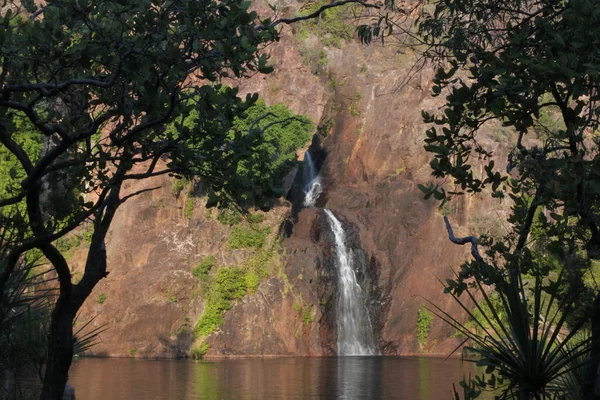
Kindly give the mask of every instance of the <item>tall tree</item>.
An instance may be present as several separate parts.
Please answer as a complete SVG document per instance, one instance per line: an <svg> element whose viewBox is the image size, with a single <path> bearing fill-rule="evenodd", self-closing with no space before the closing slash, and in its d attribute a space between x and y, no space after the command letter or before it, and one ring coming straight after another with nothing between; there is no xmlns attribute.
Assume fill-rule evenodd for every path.
<svg viewBox="0 0 600 400"><path fill-rule="evenodd" d="M122 189L125 182L166 174L200 176L208 196L208 205L268 208L280 193L278 179L288 165L289 142L278 145L265 129L304 121L293 117L271 122L269 114L246 126L238 122L256 102L257 95L239 99L237 89L221 85L222 78L238 78L271 71L263 47L278 39L277 25L318 17L325 9L353 2L374 8L360 0L344 0L324 5L310 15L288 19L262 20L250 9L250 0L49 0L38 4L33 0L6 0L0 10L0 166L0 215L3 229L17 229L0 260L0 295L6 293L21 259L33 251L39 251L53 267L58 277L59 291L49 326L47 365L41 399L61 399L73 353L73 318L96 284L107 275L105 238L119 205L141 192L124 194ZM83 276L77 284L73 283L67 261L54 243L88 220L93 229Z"/></svg>
<svg viewBox="0 0 600 400"><path fill-rule="evenodd" d="M585 285L583 277L590 274L600 255L600 141L597 134L600 96L600 0L493 1L487 0L424 0L413 4L418 15L411 30L386 14L372 25L358 28L364 42L370 42L374 36L387 35L395 31L411 35L425 59L437 68L434 80L433 96L445 95L444 111L437 115L423 113L424 121L433 125L426 133L425 149L433 155L431 165L433 177L446 179L449 184L432 183L421 187L427 197L432 196L444 202L464 193L481 193L509 201L511 205L510 232L498 242L485 237L478 243L486 248L485 254L475 250L473 261L463 265L459 277L448 290L460 294L467 286L466 279L474 276L486 283L493 284L525 274L545 276L553 269L563 270L569 284L563 290L563 296L580 294L580 310L572 319L591 317L593 361L586 382L586 395L590 398L600 393L596 384L600 354L600 288L596 285ZM507 159L499 159L482 139L488 129L501 129L514 144ZM386 5L395 8L394 1Z"/></svg>
<svg viewBox="0 0 600 400"><path fill-rule="evenodd" d="M59 291L50 321L47 362L41 399L61 399L73 353L73 318L98 281L107 275L105 238L119 205L141 192L123 194L123 186L127 181L167 174L199 176L207 189L209 205L223 207L233 203L241 207L269 208L273 196L277 196L281 166L272 167L273 152L280 151L263 130L280 123L240 125L234 121L257 101L257 95L239 99L236 89L220 85L223 78L271 72L261 48L279 37L274 26L296 20L260 20L248 1L236 0L100 0L52 0L36 5L33 0L6 1L0 12L0 162L3 173L0 179L0 214L4 223L1 229L18 228L18 234L2 247L7 249L0 261L0 294L7 292L23 257L37 248L54 268L58 277ZM82 279L74 284L66 258L54 243L86 221L90 221L93 232Z"/></svg>

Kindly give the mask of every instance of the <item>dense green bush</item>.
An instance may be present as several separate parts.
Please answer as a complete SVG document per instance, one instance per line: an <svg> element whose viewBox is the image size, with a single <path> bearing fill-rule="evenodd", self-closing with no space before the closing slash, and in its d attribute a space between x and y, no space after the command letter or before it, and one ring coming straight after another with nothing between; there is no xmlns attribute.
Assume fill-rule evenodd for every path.
<svg viewBox="0 0 600 400"><path fill-rule="evenodd" d="M422 351L427 344L427 341L430 330L431 323L433 318L432 314L422 305L421 305L418 310L417 320L416 325L416 334L419 347Z"/></svg>
<svg viewBox="0 0 600 400"><path fill-rule="evenodd" d="M231 226L239 224L241 222L242 218L241 214L238 211L229 209L222 209L224 210L220 210L217 219L220 223Z"/></svg>
<svg viewBox="0 0 600 400"><path fill-rule="evenodd" d="M229 190L235 189L243 199L240 203L243 207L255 207L266 210L272 206L275 198L283 195L283 179L297 163L296 150L306 144L310 138L310 133L314 128L312 123L307 117L293 114L287 107L281 104L266 106L263 100L259 100L233 120L228 136L232 143L246 138L259 137L265 139L261 144L252 149L252 157L229 157L225 157L222 164L232 171L232 180L225 183ZM205 122L193 108L187 115L179 129L195 130ZM223 150L228 144L221 144L215 148L215 142L197 143L198 148L205 148L216 152L228 154L230 150ZM222 203L218 200L220 193L218 188L208 192L207 206L218 206ZM167 126L167 132L175 137L179 134L175 124ZM223 223L234 225L239 222L235 216L232 221L218 219ZM195 172L201 177L211 171L201 169ZM265 193L272 197L266 198Z"/></svg>
<svg viewBox="0 0 600 400"><path fill-rule="evenodd" d="M204 310L195 327L196 336L207 336L218 328L223 322L222 318L225 312L231 308L231 301L240 298L245 295L247 289L246 276L246 270L238 267L221 267L217 272L208 293Z"/></svg>
<svg viewBox="0 0 600 400"><path fill-rule="evenodd" d="M194 343L194 344L191 349L191 355L194 360L201 360L205 355L208 351L210 347L208 343L206 342L203 342L199 343Z"/></svg>
<svg viewBox="0 0 600 400"><path fill-rule="evenodd" d="M254 227L242 225L238 225L233 228L232 232L227 241L227 246L229 249L252 248L259 249L263 246L270 231L270 227Z"/></svg>
<svg viewBox="0 0 600 400"><path fill-rule="evenodd" d="M253 213L255 214L249 214L247 217L247 221L251 224L259 224L264 221L265 217L263 214Z"/></svg>
<svg viewBox="0 0 600 400"><path fill-rule="evenodd" d="M250 271L256 272L257 275L261 278L265 278L269 276L269 271L268 273L267 267L272 261L275 254L275 250L271 247L269 248L263 248L256 252L253 256L249 258L245 264L245 267Z"/></svg>
<svg viewBox="0 0 600 400"><path fill-rule="evenodd" d="M216 266L216 258L212 255L204 257L197 267L192 269L192 274L198 278L202 278L208 275L211 269Z"/></svg>

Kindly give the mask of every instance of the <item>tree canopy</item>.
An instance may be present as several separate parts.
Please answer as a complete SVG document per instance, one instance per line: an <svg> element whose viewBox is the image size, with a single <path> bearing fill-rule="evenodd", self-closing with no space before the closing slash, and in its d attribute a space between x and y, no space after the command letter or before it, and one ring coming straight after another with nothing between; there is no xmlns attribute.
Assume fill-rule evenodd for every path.
<svg viewBox="0 0 600 400"><path fill-rule="evenodd" d="M444 97L442 112L432 114L423 112L423 120L431 125L425 135L425 149L432 155L431 166L434 181L420 186L427 198L432 196L444 203L458 195L475 193L496 198L510 206L509 231L504 237L469 237L458 239L449 231L454 242L473 245L473 260L463 265L457 279L449 280L446 290L456 295L463 293L474 281L494 286L499 292L510 286L514 292L523 276L543 278L546 292L571 302L577 299L578 310L569 309L569 324L576 327L584 318L592 329L592 361L586 383L586 395L592 397L600 350L600 287L592 280L600 255L600 168L600 141L597 133L599 110L600 2L596 0L557 0L543 1L433 0L416 2L411 10L382 16L373 24L361 26L359 32L364 42L370 42L373 37L398 33L410 36L415 49L436 70L431 94ZM508 159L500 159L486 138L493 129L501 129L511 146ZM399 24L409 15L417 15L412 26ZM543 396L537 389L529 392L526 396ZM557 288L556 274L563 276ZM397 10L395 2L385 4Z"/></svg>
<svg viewBox="0 0 600 400"><path fill-rule="evenodd" d="M3 228L16 229L17 235L2 235L0 265L0 293L5 293L24 255L37 248L55 269L60 289L49 327L47 363L42 398L61 399L73 353L73 318L98 281L107 275L105 237L119 205L141 192L123 194L125 182L166 174L201 177L211 206L226 207L233 203L244 209L255 207L265 209L271 206L273 198L281 194L281 179L293 163L292 152L307 137L308 121L278 107L268 108L253 94L240 99L237 89L222 84L223 79L271 72L263 46L279 38L275 26L293 20L261 20L247 1L115 0L53 0L40 5L33 1L6 1L0 14L0 216ZM55 243L85 221L93 228L83 278L77 283L72 282L69 264Z"/></svg>

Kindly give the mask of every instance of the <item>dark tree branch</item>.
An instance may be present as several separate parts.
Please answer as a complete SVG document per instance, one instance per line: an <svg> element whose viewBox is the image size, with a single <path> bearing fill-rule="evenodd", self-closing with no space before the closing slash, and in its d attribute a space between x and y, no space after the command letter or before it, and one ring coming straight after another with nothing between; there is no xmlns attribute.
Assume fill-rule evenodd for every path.
<svg viewBox="0 0 600 400"><path fill-rule="evenodd" d="M380 9L380 6L372 4L367 3L361 0L343 0L330 3L322 6L314 12L305 16L300 16L292 18L284 18L276 20L266 26L269 28L272 28L280 24L291 24L300 21L306 20L313 19L317 17L326 10L330 8L338 7L347 4L357 4L361 5L366 8L371 8ZM258 27L257 30L264 30L266 27Z"/></svg>
<svg viewBox="0 0 600 400"><path fill-rule="evenodd" d="M166 174L175 172L175 170L169 168L164 170L156 171L147 171L143 173L137 174L129 174L124 177L124 180L138 180L153 177L164 175Z"/></svg>
<svg viewBox="0 0 600 400"><path fill-rule="evenodd" d="M18 195L5 199L0 200L0 208L10 205L16 204L18 203L25 198L25 192L21 191Z"/></svg>
<svg viewBox="0 0 600 400"><path fill-rule="evenodd" d="M448 232L448 236L450 241L456 244L462 245L470 243L471 245L471 253L475 260L480 263L485 263L479 252L478 247L478 239L474 236L468 236L460 238L455 237L451 225L447 216L444 216L445 225Z"/></svg>
<svg viewBox="0 0 600 400"><path fill-rule="evenodd" d="M149 188L140 190L125 196L120 199L120 202L121 204L125 202L131 198L146 192L150 192L161 188L163 186L157 186Z"/></svg>

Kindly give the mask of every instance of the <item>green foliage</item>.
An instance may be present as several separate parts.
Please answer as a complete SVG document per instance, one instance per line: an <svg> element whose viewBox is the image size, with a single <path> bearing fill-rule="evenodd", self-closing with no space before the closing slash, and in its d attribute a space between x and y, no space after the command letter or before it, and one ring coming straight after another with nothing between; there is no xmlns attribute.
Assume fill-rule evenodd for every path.
<svg viewBox="0 0 600 400"><path fill-rule="evenodd" d="M96 301L98 304L102 304L106 301L107 297L105 293L100 293L97 297Z"/></svg>
<svg viewBox="0 0 600 400"><path fill-rule="evenodd" d="M178 297L174 295L169 297L169 301L173 303L177 303L178 301Z"/></svg>
<svg viewBox="0 0 600 400"><path fill-rule="evenodd" d="M271 207L275 198L280 197L283 192L283 180L288 173L297 163L296 150L304 145L310 138L309 133L313 128L313 124L307 117L295 115L286 107L280 104L266 106L263 100L253 99L232 110L237 112L230 115L231 121L227 121L227 125L221 127L223 135L217 143L213 138L207 141L200 140L190 145L219 156L218 166L207 163L192 171L204 178L212 176L212 168L228 168L228 180L221 182L219 187L209 185L207 206L223 206L232 202L224 198L224 189L236 193L237 203L245 208L252 206L265 210ZM185 117L169 125L166 130L167 134L177 138L183 132L209 128L197 107L204 106L205 99L194 97L189 101L193 106ZM224 87L215 87L214 100L225 107L224 99L218 99L238 90ZM247 144L245 148L234 148L224 151L239 141ZM182 163L188 168L188 161L181 159L173 163Z"/></svg>
<svg viewBox="0 0 600 400"><path fill-rule="evenodd" d="M254 213L253 214L249 214L247 217L247 221L251 224L259 224L263 222L265 218L264 214Z"/></svg>
<svg viewBox="0 0 600 400"><path fill-rule="evenodd" d="M250 257L246 262L244 266L250 271L254 272L261 278L265 278L269 276L269 273L267 267L272 261L276 253L275 249L272 247L268 248L261 248Z"/></svg>
<svg viewBox="0 0 600 400"><path fill-rule="evenodd" d="M313 307L314 306L311 305L304 307L302 313L301 318L304 325L305 326L307 326L311 324L313 320L312 313L313 315Z"/></svg>
<svg viewBox="0 0 600 400"><path fill-rule="evenodd" d="M261 278L256 272L252 271L248 271L245 275L245 283L248 293L252 294L255 293L258 288L259 284L260 284Z"/></svg>
<svg viewBox="0 0 600 400"><path fill-rule="evenodd" d="M342 47L343 43L351 39L353 35L355 28L353 24L346 22L355 9L351 6L330 8L323 12L317 19L303 22L302 28L316 35L325 46ZM308 15L316 11L324 5L329 3L324 0L318 0L305 6L302 10L302 15Z"/></svg>
<svg viewBox="0 0 600 400"><path fill-rule="evenodd" d="M270 227L260 227L241 225L236 225L233 229L231 234L228 239L227 246L230 249L234 249L251 248L258 249L262 248L266 241L266 239L270 232Z"/></svg>
<svg viewBox="0 0 600 400"><path fill-rule="evenodd" d="M306 42L301 45L299 50L302 60L303 64L309 67L311 73L317 75L324 70L329 61L328 58L327 53L318 43L310 42Z"/></svg>
<svg viewBox="0 0 600 400"><path fill-rule="evenodd" d="M598 3L593 0L552 0L534 4L514 0L495 2L485 1L435 0L423 9L416 26L425 59L437 66L432 95L445 97L445 105L436 114L422 111L423 121L431 126L426 132L425 149L432 155L430 164L435 182L418 186L426 195L444 203L454 196L473 192L499 199L510 198L509 231L500 239L483 236L476 238L479 247L473 261L463 264L456 278L447 280L446 292L456 297L467 292L480 313L471 312L472 319L485 334L468 331L463 332L479 345L483 364L498 371L511 388L503 391L502 395L530 399L553 395L564 399L560 383L552 382L574 356L588 350L585 344L566 351L571 334L584 324L599 324L600 291L585 284L587 276L594 273L594 260L600 259L600 184L600 141L595 133L598 129L596 90L600 84L600 66L597 62L600 37ZM492 139L513 145L507 159L500 158L482 137L485 125L501 130L505 138L492 134ZM374 37L388 34L386 28L394 22L382 15L376 23L359 28L359 35L366 44ZM484 285L494 287L501 304L494 304L493 297L482 306L468 292L474 288L483 296L488 296ZM522 281L535 285L533 293L527 293ZM592 358L590 370L597 370L598 358ZM560 341L554 332L567 331ZM481 385L498 386L483 379ZM557 274L565 278L555 280Z"/></svg>
<svg viewBox="0 0 600 400"><path fill-rule="evenodd" d="M76 248L80 246L82 237L76 233L71 235L62 237L57 239L54 243L55 247L66 257L64 258L69 258L70 254L70 250Z"/></svg>
<svg viewBox="0 0 600 400"><path fill-rule="evenodd" d="M17 261L38 248L54 259L62 293L71 293L69 269L55 253L52 243L76 230L85 220L93 227L89 237L89 261L85 266L85 278L78 283L78 293L88 293L106 274L105 239L119 206L134 193L127 190L130 181L162 174L201 179L208 206L268 209L282 192L282 180L294 163L291 146L307 135L307 120L278 110L252 124L265 105L257 103L258 95L239 96L238 89L221 86L223 78L241 79L252 74L272 72L262 48L279 37L269 20L261 20L248 1L187 1L79 0L75 2L59 0L38 5L31 1L10 1L0 9L0 54L3 62L0 90L0 212L2 229L18 229L18 234L7 250L9 263L0 275L0 291L4 291ZM59 343L72 340L68 331L61 339L51 332L49 345L61 362L47 364L45 391L56 394L65 380L72 349ZM82 301L81 296L66 296L52 318L73 318Z"/></svg>
<svg viewBox="0 0 600 400"><path fill-rule="evenodd" d="M185 218L190 219L192 218L195 202L195 200L193 197L189 196L186 201L184 212L184 214Z"/></svg>
<svg viewBox="0 0 600 400"><path fill-rule="evenodd" d="M198 266L192 269L192 273L195 277L200 278L206 277L209 273L213 267L217 266L216 259L212 254L208 256L204 257Z"/></svg>
<svg viewBox="0 0 600 400"><path fill-rule="evenodd" d="M300 312L301 308L300 304L296 302L293 305L293 307L294 311L299 312Z"/></svg>
<svg viewBox="0 0 600 400"><path fill-rule="evenodd" d="M225 312L231 308L231 301L240 298L245 295L247 289L246 276L246 270L235 267L221 267L215 275L214 280L208 292L205 305L203 312L195 326L195 334L200 337L207 336L218 328L223 322L222 318Z"/></svg>
<svg viewBox="0 0 600 400"><path fill-rule="evenodd" d="M191 354L193 359L196 360L201 360L206 354L210 348L210 346L207 341L203 341L200 343L194 343L191 348Z"/></svg>
<svg viewBox="0 0 600 400"><path fill-rule="evenodd" d="M184 178L180 177L175 177L172 182L171 192L175 197L179 197L179 196L185 187L188 183L188 180Z"/></svg>
<svg viewBox="0 0 600 400"><path fill-rule="evenodd" d="M130 348L128 352L129 352L130 357L133 358L135 357L137 352L137 348L133 347L134 348Z"/></svg>
<svg viewBox="0 0 600 400"><path fill-rule="evenodd" d="M436 306L437 315L470 339L474 345L469 349L481 355L481 359L478 364L486 367L486 373L490 378L479 378L472 382L478 389L501 390L503 395L515 398L568 398L567 386L556 385L557 380L564 379L571 371L566 366L576 370L583 367L591 344L589 338L581 338L577 335L585 320L567 327L566 314L575 307L572 296L562 300L558 298L555 291L545 294L547 290L539 277L534 279L533 285L524 285L523 279L516 274L506 280L497 283L500 287L496 293L500 301L491 301L480 281L476 280L473 289L466 288L465 292L479 314L475 314L456 294L451 294L457 303L477 325L478 329L473 330ZM555 302L562 302L561 312L554 306Z"/></svg>
<svg viewBox="0 0 600 400"><path fill-rule="evenodd" d="M427 344L431 324L433 317L431 313L422 305L421 305L418 310L416 325L416 335L418 344L420 349L423 350Z"/></svg>
<svg viewBox="0 0 600 400"><path fill-rule="evenodd" d="M231 226L239 224L241 222L242 218L241 214L238 211L230 209L222 209L224 210L220 210L217 219L220 223L227 225L231 225Z"/></svg>

